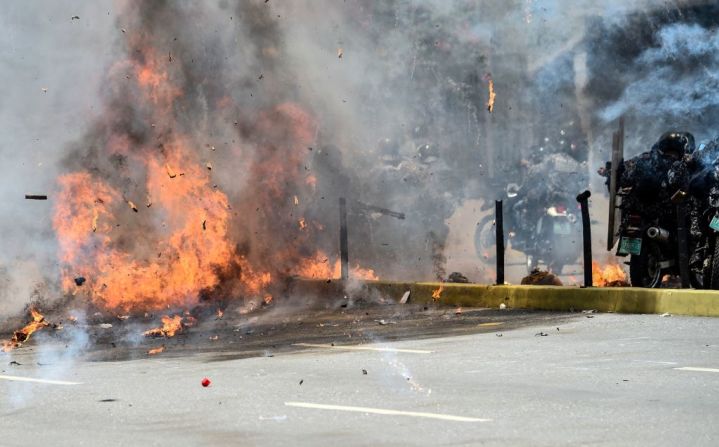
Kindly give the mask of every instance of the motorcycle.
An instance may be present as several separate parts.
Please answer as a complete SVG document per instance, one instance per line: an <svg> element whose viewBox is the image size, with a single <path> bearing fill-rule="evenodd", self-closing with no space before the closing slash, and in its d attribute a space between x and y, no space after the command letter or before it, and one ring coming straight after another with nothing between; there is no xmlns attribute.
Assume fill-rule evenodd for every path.
<svg viewBox="0 0 719 447"><path fill-rule="evenodd" d="M629 256L630 278L633 287L659 288L667 275L681 277L683 285L698 288L719 288L719 187L719 179L712 168L705 168L694 157L694 142L691 134L670 132L663 135L650 151L623 162L621 153L615 153L603 173L609 177L610 209L608 249L612 249L618 238L617 256ZM612 208L616 208L618 226L614 226ZM614 152L622 151L615 146Z"/></svg>
<svg viewBox="0 0 719 447"><path fill-rule="evenodd" d="M529 204L527 199L521 196L521 188L515 184L509 184L506 190L507 199L505 203L504 225L505 245L525 254L528 273L537 268L540 263L545 265L553 272L560 273L565 265L576 263L581 251L581 226L574 211L578 206L572 198L553 193L548 205L542 207ZM494 259L495 249L495 215L489 214L478 223L475 233L475 248L479 257L490 261Z"/></svg>

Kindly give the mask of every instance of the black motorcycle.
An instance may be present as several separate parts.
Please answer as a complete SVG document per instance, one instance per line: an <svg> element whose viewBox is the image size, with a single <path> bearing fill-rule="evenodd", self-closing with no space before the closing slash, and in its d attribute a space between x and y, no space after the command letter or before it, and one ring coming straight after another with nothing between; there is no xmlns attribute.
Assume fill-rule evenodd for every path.
<svg viewBox="0 0 719 447"><path fill-rule="evenodd" d="M630 280L634 287L660 287L665 276L682 278L682 283L697 288L711 288L716 273L715 287L719 287L719 254L717 244L717 235L719 231L719 194L713 199L706 179L711 180L711 175L698 164L693 162L694 140L691 134L683 132L668 132L661 137L651 150L624 162L615 144L613 160L602 173L609 177L610 209L608 249L612 249L618 238L617 256L629 256ZM615 218L618 225L614 226Z"/></svg>
<svg viewBox="0 0 719 447"><path fill-rule="evenodd" d="M581 253L581 228L576 215L577 204L573 197L565 197L561 194L553 194L550 200L543 205L531 203L521 195L521 188L511 183L507 188L507 197L504 207L504 223L505 245L525 254L528 273L543 264L556 273L560 273L565 265L576 263ZM493 260L495 253L495 215L489 214L478 223L475 233L475 249L480 258Z"/></svg>

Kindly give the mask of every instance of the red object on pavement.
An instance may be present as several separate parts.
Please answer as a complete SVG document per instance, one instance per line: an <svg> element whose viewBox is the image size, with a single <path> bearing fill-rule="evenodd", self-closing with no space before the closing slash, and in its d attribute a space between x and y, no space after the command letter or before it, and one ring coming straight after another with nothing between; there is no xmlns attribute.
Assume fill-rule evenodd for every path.
<svg viewBox="0 0 719 447"><path fill-rule="evenodd" d="M210 379L206 378L203 378L201 383L203 387L208 387L211 383Z"/></svg>

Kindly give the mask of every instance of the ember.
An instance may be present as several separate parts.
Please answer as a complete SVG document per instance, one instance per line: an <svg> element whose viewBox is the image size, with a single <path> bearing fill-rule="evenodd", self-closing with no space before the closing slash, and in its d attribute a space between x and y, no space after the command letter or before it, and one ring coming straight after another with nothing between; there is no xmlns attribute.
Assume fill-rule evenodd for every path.
<svg viewBox="0 0 719 447"><path fill-rule="evenodd" d="M149 355L155 355L163 352L165 348L164 344L163 346L162 346L148 350L147 353Z"/></svg>
<svg viewBox="0 0 719 447"><path fill-rule="evenodd" d="M41 328L49 326L49 324L41 313L32 307L30 311L33 320L20 330L14 332L13 337L8 341L4 341L2 345L2 352L8 352L17 347L29 339L32 334Z"/></svg>

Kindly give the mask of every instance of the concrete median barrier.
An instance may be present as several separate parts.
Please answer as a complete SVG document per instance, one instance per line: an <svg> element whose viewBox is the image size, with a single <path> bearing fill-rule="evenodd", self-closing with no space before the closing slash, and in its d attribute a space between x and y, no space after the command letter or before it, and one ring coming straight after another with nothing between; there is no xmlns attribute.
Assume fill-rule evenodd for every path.
<svg viewBox="0 0 719 447"><path fill-rule="evenodd" d="M347 287L339 280L326 281L296 280L291 283L291 292L299 294L311 294L316 296L341 295L345 294L353 296L372 295L399 300L407 290L411 292L411 303L430 303L434 301L433 294L439 295L438 303L455 306L480 307L498 307L503 303L510 308L564 311L596 310L602 312L645 314L659 314L668 313L678 315L703 316L719 317L719 291L675 289L609 288L588 288L545 286L518 286L508 285L500 286L473 284L372 281L348 283Z"/></svg>

